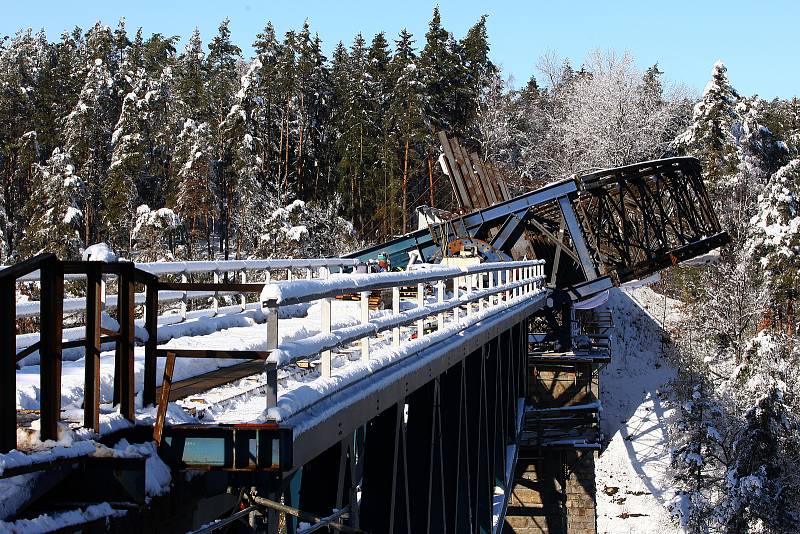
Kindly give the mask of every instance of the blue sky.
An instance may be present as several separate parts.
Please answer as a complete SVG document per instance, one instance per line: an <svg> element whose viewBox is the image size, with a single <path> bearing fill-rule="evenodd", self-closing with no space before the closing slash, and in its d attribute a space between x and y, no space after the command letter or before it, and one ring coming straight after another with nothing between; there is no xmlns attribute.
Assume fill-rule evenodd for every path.
<svg viewBox="0 0 800 534"><path fill-rule="evenodd" d="M359 30L369 37L381 30L392 40L403 26L413 33L421 47L433 5L440 4L444 26L460 38L482 13L487 13L492 59L521 84L534 72L537 58L552 49L579 65L590 50L598 48L632 52L641 68L657 62L670 80L681 82L699 93L703 89L716 58L725 61L732 83L743 95L757 93L765 98L800 95L800 43L797 39L800 5L798 1L693 0L630 1L572 0L478 2L473 0L444 1L404 0L391 2L334 0L283 0L173 1L133 0L122 2L107 0L0 0L3 15L0 19L0 34L11 34L22 27L44 28L51 38L57 38L61 31L76 25L86 28L99 19L113 26L124 15L130 30L142 25L146 34L155 32L186 37L196 25L207 43L224 17L230 18L234 40L249 54L251 41L269 19L280 33L300 26L307 17L324 42L327 54L340 39L348 43Z"/></svg>

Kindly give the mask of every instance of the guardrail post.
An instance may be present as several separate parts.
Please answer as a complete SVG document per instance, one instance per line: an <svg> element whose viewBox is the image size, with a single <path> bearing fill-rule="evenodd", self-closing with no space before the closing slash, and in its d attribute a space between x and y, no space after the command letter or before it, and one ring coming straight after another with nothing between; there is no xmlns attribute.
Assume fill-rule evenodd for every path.
<svg viewBox="0 0 800 534"><path fill-rule="evenodd" d="M467 274L465 278L466 278L466 294L467 298L471 298L473 290L473 274ZM473 311L473 307L472 302L467 302L466 308L467 312L466 311L467 316L472 315Z"/></svg>
<svg viewBox="0 0 800 534"><path fill-rule="evenodd" d="M277 375L277 365L273 362L267 362L266 367L267 387L265 395L266 408L271 408L277 405L278 390Z"/></svg>
<svg viewBox="0 0 800 534"><path fill-rule="evenodd" d="M460 293L459 284L459 276L454 276L452 280L453 294L453 298L455 299L459 298L459 291ZM457 306L453 308L453 322L458 324L460 312L460 308L461 307Z"/></svg>
<svg viewBox="0 0 800 534"><path fill-rule="evenodd" d="M9 277L8 279L0 281L0 454L8 452L16 447L16 311L15 278Z"/></svg>
<svg viewBox="0 0 800 534"><path fill-rule="evenodd" d="M212 304L213 316L217 316L219 312L219 302L218 291L215 291L214 295L212 298ZM216 285L220 282L220 278L219 271L215 270L213 273L213 281Z"/></svg>
<svg viewBox="0 0 800 534"><path fill-rule="evenodd" d="M180 309L181 322L185 322L187 318L188 300L188 291L184 289L181 302ZM181 273L181 283L188 283L188 278L185 271Z"/></svg>
<svg viewBox="0 0 800 534"><path fill-rule="evenodd" d="M41 441L49 439L57 440L61 400L62 340L63 316L63 265L58 259L52 258L41 265L41 280L40 345L41 417Z"/></svg>
<svg viewBox="0 0 800 534"><path fill-rule="evenodd" d="M510 284L513 280L512 281L513 275L513 269L505 269L505 282L506 284ZM511 299L512 291L509 289L505 291L505 298L507 301Z"/></svg>
<svg viewBox="0 0 800 534"><path fill-rule="evenodd" d="M331 333L331 298L325 298L320 300L321 312L321 320L320 331L323 333ZM331 375L331 350L326 350L321 352L321 376L328 379ZM327 279L329 274L326 268L322 273L324 278ZM287 275L291 280L291 269L289 269Z"/></svg>
<svg viewBox="0 0 800 534"><path fill-rule="evenodd" d="M487 273L488 277L488 287L491 291L495 286L495 279L494 281L495 272L491 271ZM491 294L487 297L488 305L490 308L496 304L496 299L494 294Z"/></svg>
<svg viewBox="0 0 800 534"><path fill-rule="evenodd" d="M266 349L271 351L277 349L278 345L278 308L268 308L266 314Z"/></svg>
<svg viewBox="0 0 800 534"><path fill-rule="evenodd" d="M484 288L484 280L483 273L479 273L476 275L477 279L477 287L478 291L482 291ZM478 312L485 308L485 301L484 297L480 297L477 304L478 306Z"/></svg>
<svg viewBox="0 0 800 534"><path fill-rule="evenodd" d="M439 280L436 285L437 289L437 302L440 304L445 301L445 285L444 280ZM444 312L439 312L437 319L437 330L442 331L444 328L445 315Z"/></svg>
<svg viewBox="0 0 800 534"><path fill-rule="evenodd" d="M366 324L370 322L369 311L369 300L370 292L365 291L360 293L360 300L361 322L362 324ZM365 336L361 341L361 357L362 361L369 361L370 341L369 336Z"/></svg>
<svg viewBox="0 0 800 534"><path fill-rule="evenodd" d="M399 315L400 311L400 287L395 285L392 289L392 307L393 315ZM396 348L400 346L400 328L401 327L397 326L392 329L392 346Z"/></svg>
<svg viewBox="0 0 800 534"><path fill-rule="evenodd" d="M246 293L241 293L240 296L240 304L242 312L246 311ZM242 284L247 283L247 274L245 269L240 270L240 280Z"/></svg>
<svg viewBox="0 0 800 534"><path fill-rule="evenodd" d="M157 352L158 338L158 279L154 277L146 283L145 289L146 293L145 298L145 328L148 334L148 339L145 344L145 362L143 388L143 405L147 406L156 404L156 390Z"/></svg>
<svg viewBox="0 0 800 534"><path fill-rule="evenodd" d="M419 308L424 308L425 304L424 285L423 283L417 283L417 304ZM417 339L421 339L424 335L424 317L417 320Z"/></svg>
<svg viewBox="0 0 800 534"><path fill-rule="evenodd" d="M86 303L85 337L84 344L85 351L84 364L84 426L99 433L100 374L100 358L101 346L100 342L101 306L100 298L101 294L101 262L87 262L86 267L87 282Z"/></svg>

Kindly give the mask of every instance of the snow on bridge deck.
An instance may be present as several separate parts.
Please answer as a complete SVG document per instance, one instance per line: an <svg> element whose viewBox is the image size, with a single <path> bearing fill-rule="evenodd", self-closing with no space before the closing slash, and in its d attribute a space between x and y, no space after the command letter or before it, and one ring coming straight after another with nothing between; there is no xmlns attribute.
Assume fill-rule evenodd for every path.
<svg viewBox="0 0 800 534"><path fill-rule="evenodd" d="M280 362L277 405L265 410L264 392L267 385L266 373L256 374L180 400L168 410L167 423L212 422L217 423L283 421L302 413L313 419L323 407L308 408L322 402L328 409L335 394L357 383L359 392L380 387L380 380L364 380L379 375L385 380L405 366L419 365L423 358L410 361L409 356L422 353L433 354L437 348L476 332L506 312L545 299L539 262L514 262L501 266L479 265L470 269L471 275L460 269L434 268L419 272L340 276L317 283L301 280L271 284L265 294L274 294L302 304L285 307L292 313L305 312L303 316L281 316L277 345ZM167 325L159 327L160 348L267 351L266 313L252 303L245 311L212 317L198 317L176 325ZM411 285L458 275L467 288L461 294L445 293L427 296L423 302L401 301L394 315L391 310L372 310L365 326L360 302L330 300L332 334L321 333L322 300L303 301L307 297L323 288L331 294L340 294L356 285L358 290L377 284ZM63 419L78 427L83 415L84 359L63 363L61 387ZM109 403L113 395L114 351L101 352L101 396L106 402L101 408L101 434L129 425ZM27 365L17 371L17 407L23 410L37 410L40 398L38 365ZM179 381L242 362L238 360L209 358L178 358L172 380ZM320 371L294 366L294 351L309 354L321 352L330 336L346 339L333 350L331 376L321 376ZM137 422L153 423L155 408L141 408L141 392L144 375L144 347L136 347L134 367L138 409ZM362 343L348 340L352 333L374 336L370 339L369 359L362 359ZM417 339L419 319L428 316L434 331ZM393 343L393 333L398 317L406 322L399 329L400 345ZM157 383L161 382L165 361L160 357L157 366ZM494 273L488 287L483 287L485 276L474 273ZM470 314L464 315L465 305L471 306ZM302 432L303 424L295 432Z"/></svg>

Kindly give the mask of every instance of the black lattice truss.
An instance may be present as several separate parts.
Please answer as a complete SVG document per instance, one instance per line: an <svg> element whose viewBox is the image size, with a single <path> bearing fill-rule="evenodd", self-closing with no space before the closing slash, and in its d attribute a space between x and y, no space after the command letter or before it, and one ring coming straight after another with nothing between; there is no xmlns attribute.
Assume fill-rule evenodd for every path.
<svg viewBox="0 0 800 534"><path fill-rule="evenodd" d="M689 156L648 162L601 171L583 176L578 179L580 189L576 206L583 230L595 255L595 260L602 274L616 273L619 282L635 279L688 258L702 254L729 242L729 237L721 228L705 189L698 160Z"/></svg>

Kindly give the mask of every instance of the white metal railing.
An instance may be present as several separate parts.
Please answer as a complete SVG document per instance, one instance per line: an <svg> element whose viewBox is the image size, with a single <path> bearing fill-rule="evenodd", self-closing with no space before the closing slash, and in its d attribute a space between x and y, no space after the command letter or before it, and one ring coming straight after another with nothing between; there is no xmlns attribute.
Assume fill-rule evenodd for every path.
<svg viewBox="0 0 800 534"><path fill-rule="evenodd" d="M358 266L360 260L341 258L308 259L229 260L137 263L137 267L158 276L175 276L185 283L191 275L210 276L214 282L219 282L227 276L242 283L251 282L266 282L279 277L289 280L300 277L307 279L318 277L323 270L326 277L330 272ZM188 318L215 316L219 314L243 311L255 305L247 303L244 295L239 294L238 303L233 306L220 306L220 298L238 295L232 292L194 291L160 291L158 297L159 305L180 303L177 313L160 316L159 324L171 324L184 321ZM38 317L40 313L40 301L29 301L16 303L16 315L17 319ZM80 313L86 311L85 297L64 298L63 311L65 315ZM118 295L107 294L105 279L101 284L101 302L104 310L117 308ZM38 333L17 335L17 352L38 341ZM84 333L84 327L64 328L64 340L80 339ZM38 270L18 279L18 282L37 282L41 278ZM145 293L136 293L135 300L137 305L145 304ZM64 279L82 279L85 275L67 275ZM189 311L189 301L194 303L193 310Z"/></svg>
<svg viewBox="0 0 800 534"><path fill-rule="evenodd" d="M486 263L463 267L426 266L406 272L336 275L331 276L323 272L320 279L272 282L266 285L261 295L262 307L267 311L267 349L271 351L269 361L280 367L320 355L320 373L323 378L331 377L333 351L357 343L361 349L361 360L370 361L370 344L381 333L391 330L391 347L398 348L401 344L401 328L414 325L412 336L422 346L426 337L433 335L439 337L462 330L476 322L544 292L544 260ZM278 311L281 306L304 303L318 300L321 305L320 334L278 345ZM331 313L331 301L338 296L360 292L361 298L360 324L332 330ZM370 319L367 299L371 291L392 289L392 315ZM400 311L400 288L416 286L416 307L406 311ZM432 302L426 302L425 291L428 286L433 289ZM426 332L426 319L434 319Z"/></svg>

